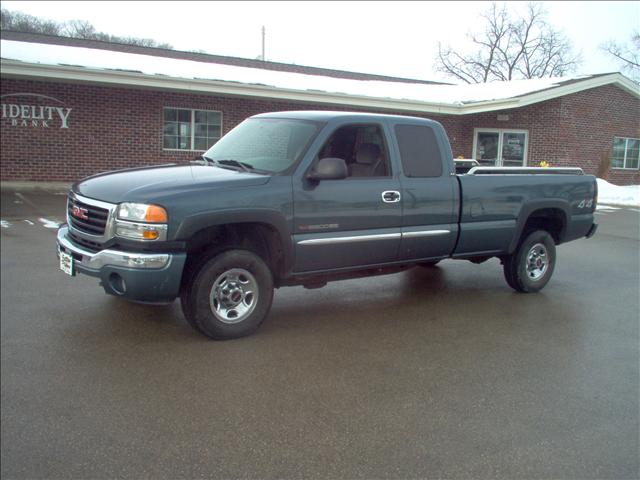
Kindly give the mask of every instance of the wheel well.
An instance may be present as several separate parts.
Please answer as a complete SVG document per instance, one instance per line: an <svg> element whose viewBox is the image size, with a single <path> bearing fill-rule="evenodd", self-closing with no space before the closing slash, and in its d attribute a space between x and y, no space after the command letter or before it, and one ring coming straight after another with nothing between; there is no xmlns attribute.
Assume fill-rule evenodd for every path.
<svg viewBox="0 0 640 480"><path fill-rule="evenodd" d="M522 239L530 232L536 230L545 230L552 236L556 244L561 243L564 233L566 225L566 216L563 210L556 208L547 208L534 211L529 216L524 226L521 237Z"/></svg>
<svg viewBox="0 0 640 480"><path fill-rule="evenodd" d="M187 241L187 263L183 277L183 284L193 272L197 266L205 262L212 256L226 250L237 248L251 251L261 257L271 270L276 283L283 273L284 253L278 232L268 224L252 222L211 226L198 231Z"/></svg>

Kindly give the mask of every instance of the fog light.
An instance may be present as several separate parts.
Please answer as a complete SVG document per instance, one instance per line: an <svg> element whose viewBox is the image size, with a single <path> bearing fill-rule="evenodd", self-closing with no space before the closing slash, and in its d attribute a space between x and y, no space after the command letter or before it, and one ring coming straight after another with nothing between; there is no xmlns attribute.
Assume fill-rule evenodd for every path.
<svg viewBox="0 0 640 480"><path fill-rule="evenodd" d="M111 273L109 277L109 284L113 291L119 295L123 295L126 291L126 284L123 278L119 274L115 273Z"/></svg>

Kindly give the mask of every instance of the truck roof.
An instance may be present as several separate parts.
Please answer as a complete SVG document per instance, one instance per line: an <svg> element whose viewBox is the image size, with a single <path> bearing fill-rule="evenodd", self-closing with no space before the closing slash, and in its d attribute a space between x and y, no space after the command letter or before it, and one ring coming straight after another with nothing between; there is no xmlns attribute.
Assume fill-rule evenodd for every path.
<svg viewBox="0 0 640 480"><path fill-rule="evenodd" d="M299 119L326 122L337 118L350 119L356 121L361 120L390 119L404 120L409 119L424 122L434 122L431 120L419 117L399 115L392 115L375 113L340 111L313 111L287 111L263 113L252 116L252 118L282 118Z"/></svg>

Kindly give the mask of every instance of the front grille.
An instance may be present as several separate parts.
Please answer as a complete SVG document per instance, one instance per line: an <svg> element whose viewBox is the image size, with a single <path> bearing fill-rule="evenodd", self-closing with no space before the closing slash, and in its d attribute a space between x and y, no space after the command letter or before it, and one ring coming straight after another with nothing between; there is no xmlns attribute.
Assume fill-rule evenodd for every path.
<svg viewBox="0 0 640 480"><path fill-rule="evenodd" d="M102 249L102 244L88 240L81 237L69 231L69 235L75 244L76 244L91 252L96 253Z"/></svg>
<svg viewBox="0 0 640 480"><path fill-rule="evenodd" d="M71 226L77 230L91 235L100 236L104 234L107 223L109 211L106 209L83 203L69 195L68 202L68 218ZM86 218L79 218L73 213L76 208L86 213Z"/></svg>

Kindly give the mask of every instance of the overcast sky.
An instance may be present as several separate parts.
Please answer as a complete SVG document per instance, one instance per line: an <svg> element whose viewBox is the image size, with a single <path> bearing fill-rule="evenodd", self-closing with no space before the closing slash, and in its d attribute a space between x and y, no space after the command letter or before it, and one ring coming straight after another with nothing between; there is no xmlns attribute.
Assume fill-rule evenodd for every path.
<svg viewBox="0 0 640 480"><path fill-rule="evenodd" d="M202 2L125 2L1 1L1 7L59 21L77 19L88 20L100 31L116 35L150 38L171 44L178 50L201 50L208 53L256 59L261 53L261 26L266 26L266 58L273 61L429 80L448 80L432 70L438 42L464 45L466 33L479 27L479 13L490 7L490 2ZM549 22L564 32L573 42L584 60L577 73L588 74L619 71L619 65L598 49L599 45L610 39L627 42L633 30L640 28L640 2L595 2L542 2L547 10ZM527 3L509 2L508 7L523 10Z"/></svg>

